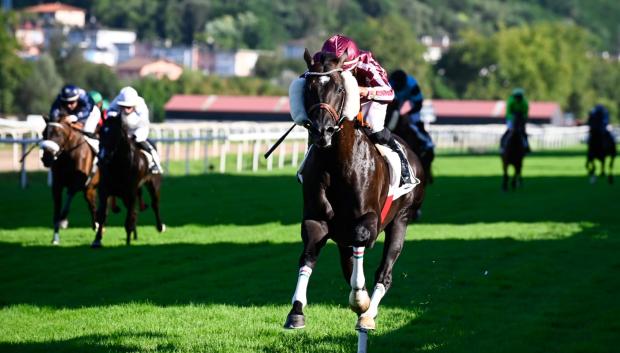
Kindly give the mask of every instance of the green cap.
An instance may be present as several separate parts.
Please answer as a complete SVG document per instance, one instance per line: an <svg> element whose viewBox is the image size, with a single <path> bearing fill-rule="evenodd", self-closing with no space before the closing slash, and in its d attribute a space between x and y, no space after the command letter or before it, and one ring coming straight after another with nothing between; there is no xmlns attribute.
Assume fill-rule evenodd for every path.
<svg viewBox="0 0 620 353"><path fill-rule="evenodd" d="M97 104L103 100L103 98L101 94L97 91L94 91L94 90L88 93L93 100L94 100L95 104Z"/></svg>
<svg viewBox="0 0 620 353"><path fill-rule="evenodd" d="M512 95L515 96L524 96L525 94L525 93L523 88L515 88L514 90L513 88Z"/></svg>
<svg viewBox="0 0 620 353"><path fill-rule="evenodd" d="M109 108L109 101L105 99L103 99L102 108L104 110L108 110Z"/></svg>

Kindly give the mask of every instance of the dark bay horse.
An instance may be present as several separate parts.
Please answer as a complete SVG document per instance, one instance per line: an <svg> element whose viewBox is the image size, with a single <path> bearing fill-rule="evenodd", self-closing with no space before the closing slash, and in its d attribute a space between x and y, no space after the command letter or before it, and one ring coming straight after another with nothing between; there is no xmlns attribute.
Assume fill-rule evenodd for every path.
<svg viewBox="0 0 620 353"><path fill-rule="evenodd" d="M601 171L600 176L604 177L606 173L605 170L605 162L607 157L610 156L609 163L608 181L611 185L613 182L613 166L617 151L615 142L609 131L591 128L588 141L588 146L586 166L591 184L596 181L594 160L597 159L601 162Z"/></svg>
<svg viewBox="0 0 620 353"><path fill-rule="evenodd" d="M340 69L347 55L338 58L325 53L320 60L314 61L306 49L304 57L309 70L304 86L305 106L309 119L303 124L309 131L313 148L306 161L304 169L303 196L304 207L301 228L303 250L299 259L298 282L284 328L305 328L303 308L306 304L306 293L308 281L321 250L329 238L337 243L340 255L340 262L345 281L351 285L349 301L352 310L360 315L356 327L361 330L374 329L380 301L392 284L392 273L393 267L403 247L408 220L421 206L424 194L424 172L420 161L409 148L404 147L414 175L423 182L414 189L394 201L391 206L385 207L391 201L388 196L390 173L388 165L364 131L352 121L344 120L342 113L348 95L359 97L359 89L352 75ZM372 248L381 231L385 231L385 242L381 262L375 274L375 286L371 299L366 289L363 266L364 248Z"/></svg>
<svg viewBox="0 0 620 353"><path fill-rule="evenodd" d="M43 135L44 140L39 144L43 152L41 159L45 167L51 168L52 176L53 216L54 233L52 243L56 245L60 243L59 228L66 228L68 224L68 215L73 197L78 191L83 191L91 216L92 227L96 230L95 213L95 204L96 188L99 181L99 175L98 171L93 172L95 153L86 141L81 124L71 122L68 116L60 118L58 122L47 122ZM63 189L67 189L67 197L61 209Z"/></svg>
<svg viewBox="0 0 620 353"><path fill-rule="evenodd" d="M505 145L501 154L503 173L502 190L507 191L509 178L508 173L508 168L511 164L514 168L514 175L511 182L512 189L515 190L518 186L522 185L522 173L523 160L527 152L526 148L523 143L523 136L525 133L525 122L521 117L517 116L512 130L508 132Z"/></svg>
<svg viewBox="0 0 620 353"><path fill-rule="evenodd" d="M126 238L126 244L130 245L132 233L135 241L137 237L137 230L136 226L137 218L136 203L138 199L139 189L142 185L147 186L151 199L151 205L156 217L156 227L159 232L165 231L165 226L162 222L159 207L160 199L161 175L150 174L147 157L139 149L136 144L128 135L127 129L123 123L120 114L117 115L110 111L101 129L100 152L100 162L101 179L98 189L99 200L96 218L99 225L95 239L91 246L96 249L102 246L103 229L107 218L107 202L109 197L114 196L122 200L127 210L125 222Z"/></svg>
<svg viewBox="0 0 620 353"><path fill-rule="evenodd" d="M397 114L397 123L392 132L402 138L420 159L425 173L427 184L433 184L432 163L435 157L434 150L433 148L429 149L424 148L425 142L421 140L419 136L409 127L409 123L407 117L400 114L397 101L394 101L389 104L386 116L386 125L393 114Z"/></svg>

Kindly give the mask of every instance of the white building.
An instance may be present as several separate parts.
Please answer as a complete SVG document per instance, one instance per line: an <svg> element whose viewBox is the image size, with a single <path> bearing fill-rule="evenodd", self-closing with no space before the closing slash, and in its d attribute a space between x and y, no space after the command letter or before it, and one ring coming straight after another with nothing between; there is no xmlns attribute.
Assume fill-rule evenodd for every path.
<svg viewBox="0 0 620 353"><path fill-rule="evenodd" d="M115 66L119 63L129 60L135 56L135 45L137 36L135 31L112 29L94 29L92 30L75 30L70 32L68 36L69 43L83 49L85 59L92 62L111 66Z"/></svg>
<svg viewBox="0 0 620 353"><path fill-rule="evenodd" d="M84 27L85 23L86 11L80 8L56 2L57 3L50 3L37 5L29 7L23 9L24 12L36 14L41 19L48 25L58 24L70 27Z"/></svg>
<svg viewBox="0 0 620 353"><path fill-rule="evenodd" d="M246 77L251 75L255 66L259 56L259 52L254 50L241 49L233 52L221 52L215 53L215 57L214 74L224 76L239 76Z"/></svg>

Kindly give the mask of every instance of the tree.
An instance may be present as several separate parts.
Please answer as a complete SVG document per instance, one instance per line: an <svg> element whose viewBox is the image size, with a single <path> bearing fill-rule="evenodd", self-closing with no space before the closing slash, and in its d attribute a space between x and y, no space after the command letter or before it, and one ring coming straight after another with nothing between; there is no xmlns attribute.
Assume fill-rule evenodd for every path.
<svg viewBox="0 0 620 353"><path fill-rule="evenodd" d="M17 100L20 111L25 114L47 114L56 95L59 91L63 83L63 81L56 69L53 59L48 55L45 54L40 56L38 60L29 64L30 68L30 74L23 80L21 86L16 90Z"/></svg>
<svg viewBox="0 0 620 353"><path fill-rule="evenodd" d="M17 43L12 33L11 29L15 22L14 14L0 11L0 114L12 113L16 111L15 102L15 90L19 86L22 79L27 73L27 69L23 64L22 60L16 55Z"/></svg>

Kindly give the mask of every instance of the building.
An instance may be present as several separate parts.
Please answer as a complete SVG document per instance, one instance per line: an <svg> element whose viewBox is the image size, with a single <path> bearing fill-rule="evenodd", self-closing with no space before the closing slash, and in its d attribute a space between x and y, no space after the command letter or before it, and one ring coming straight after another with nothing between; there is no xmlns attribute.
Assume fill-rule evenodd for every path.
<svg viewBox="0 0 620 353"><path fill-rule="evenodd" d="M120 64L115 68L120 79L134 79L142 77L151 76L161 79L165 77L171 80L177 80L183 72L183 67L171 61L162 59L155 59L136 57Z"/></svg>
<svg viewBox="0 0 620 353"><path fill-rule="evenodd" d="M235 120L258 121L290 121L288 97L272 96L229 96L207 95L175 95L165 104L166 120L203 120L226 121ZM436 124L463 125L500 124L505 123L505 103L501 101L434 100L426 100L425 107L429 114L433 114L434 118L425 119ZM530 102L530 112L529 123L563 125L563 115L559 104L554 102ZM406 105L402 110L407 110Z"/></svg>
<svg viewBox="0 0 620 353"><path fill-rule="evenodd" d="M246 77L252 75L255 66L259 56L259 51L242 49L237 51L227 52L216 52L214 58L214 74L222 76L241 76Z"/></svg>
<svg viewBox="0 0 620 353"><path fill-rule="evenodd" d="M85 59L98 64L105 64L111 66L115 66L119 63L126 61L132 58L136 55L136 49L135 47L137 36L135 31L116 29L91 29L87 30L79 29L74 29L68 33L67 39L69 44L83 49Z"/></svg>
<svg viewBox="0 0 620 353"><path fill-rule="evenodd" d="M442 55L449 49L450 45L450 38L445 35L438 39L428 36L424 36L420 38L420 42L427 48L423 55L423 59L428 62L434 63L441 59Z"/></svg>
<svg viewBox="0 0 620 353"><path fill-rule="evenodd" d="M431 103L436 117L435 124L503 124L505 121L505 101L463 100L432 100ZM559 104L555 102L535 102L529 101L529 115L528 122L535 124L543 124L564 125L563 113Z"/></svg>
<svg viewBox="0 0 620 353"><path fill-rule="evenodd" d="M288 102L288 97L282 96L229 96L207 95L174 95L165 105L166 121L177 120L199 120L222 121L290 121L290 110Z"/></svg>
<svg viewBox="0 0 620 353"><path fill-rule="evenodd" d="M60 3L59 1L54 3L47 3L24 8L22 11L29 13L36 14L45 25L60 25L70 27L79 27L81 28L85 26L86 11L80 8Z"/></svg>

